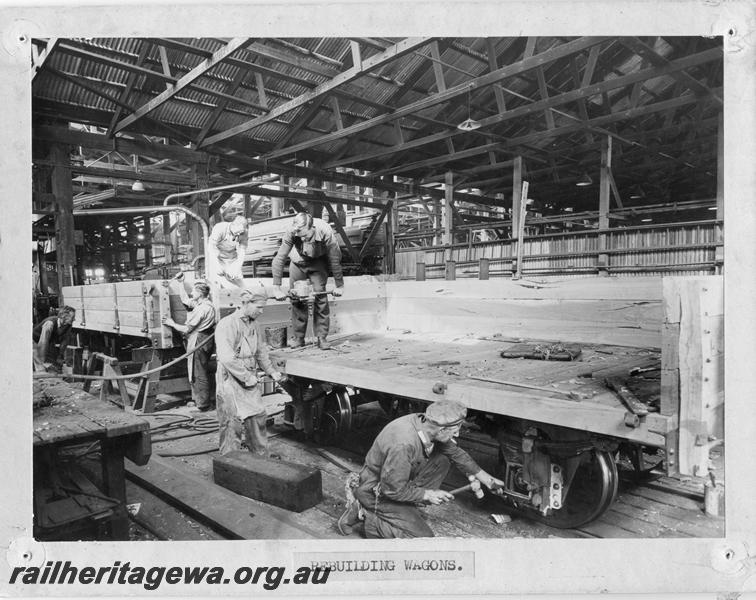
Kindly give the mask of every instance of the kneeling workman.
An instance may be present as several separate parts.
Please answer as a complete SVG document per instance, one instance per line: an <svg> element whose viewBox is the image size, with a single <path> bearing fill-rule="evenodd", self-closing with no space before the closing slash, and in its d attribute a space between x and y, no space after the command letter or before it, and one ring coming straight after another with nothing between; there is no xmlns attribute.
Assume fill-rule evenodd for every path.
<svg viewBox="0 0 756 600"><path fill-rule="evenodd" d="M433 532L416 506L418 504L440 504L453 500L454 496L440 488L452 463L468 477L472 476L490 489L502 488L503 482L481 469L468 453L458 447L455 441L466 416L466 407L456 401L438 401L429 405L424 414L410 414L393 420L379 434L367 454L354 495L358 502L350 503L337 525L342 534L348 535L348 528L357 523L360 511L364 513L364 529L366 538L397 538L434 537Z"/></svg>
<svg viewBox="0 0 756 600"><path fill-rule="evenodd" d="M223 318L216 326L217 369L216 376L216 395L220 437L220 455L241 449L242 426L246 434L248 449L255 455L268 456L268 445L266 424L267 416L257 375L258 368L262 370L277 382L285 380L285 376L275 369L269 357L264 335L256 321L262 313L268 299L262 286L259 291L243 290L240 294L240 307L233 313Z"/></svg>
<svg viewBox="0 0 756 600"><path fill-rule="evenodd" d="M178 324L171 318L165 318L163 323L182 333L186 338L186 350L193 353L187 358L187 366L188 376L191 386L192 400L200 411L204 412L214 409L212 396L211 381L208 374L211 358L214 351L214 344L211 339L198 349L195 349L207 339L213 335L215 324L215 310L209 297L210 293L210 288L208 284L202 281L195 282L190 297L186 292L183 282L183 273L179 273L174 278L179 281L179 289L182 302L188 309L188 313L185 324Z"/></svg>
<svg viewBox="0 0 756 600"><path fill-rule="evenodd" d="M282 243L272 263L272 274L276 299L283 300L288 296L281 290L283 271L286 257L291 254L289 271L290 275L290 285L292 289L297 281L309 280L313 288L314 295L313 308L313 327L320 348L327 349L331 346L326 339L329 331L330 319L330 311L326 291L326 284L330 267L336 287L333 291L334 296L342 296L344 283L341 265L341 251L337 240L329 224L306 213L298 213L294 218L291 229L287 230L282 239ZM298 347L304 345L308 319L308 307L305 300L292 298L292 325L294 336L292 347Z"/></svg>

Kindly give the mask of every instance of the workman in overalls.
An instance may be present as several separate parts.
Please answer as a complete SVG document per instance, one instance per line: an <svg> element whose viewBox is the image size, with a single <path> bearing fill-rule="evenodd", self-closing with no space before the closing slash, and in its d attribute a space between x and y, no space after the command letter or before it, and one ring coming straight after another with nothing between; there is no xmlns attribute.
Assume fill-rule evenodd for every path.
<svg viewBox="0 0 756 600"><path fill-rule="evenodd" d="M276 299L283 300L288 296L281 289L283 270L286 257L291 255L289 270L290 280L290 288L294 291L296 282L307 280L312 286L314 294L313 303L313 327L320 349L330 349L330 344L326 339L329 331L330 319L330 311L326 291L329 268L334 278L336 287L332 292L335 297L342 295L344 282L341 266L341 251L337 240L329 224L306 213L298 213L294 218L291 228L284 233L281 246L272 262L272 274ZM308 306L305 299L292 298L291 304L292 316L293 340L291 347L299 347L304 345L308 319Z"/></svg>
<svg viewBox="0 0 756 600"><path fill-rule="evenodd" d="M416 505L429 504L437 505L453 500L454 496L440 488L452 463L467 477L472 476L490 489L502 487L503 482L484 471L465 451L458 447L455 440L466 417L466 407L458 402L445 400L431 403L423 414L409 414L391 421L379 434L367 454L354 495L356 501L348 502L346 510L338 522L339 531L346 536L363 515L366 538L398 538L433 537L434 533L424 519Z"/></svg>
<svg viewBox="0 0 756 600"><path fill-rule="evenodd" d="M222 222L215 225L212 230L209 239L208 273L213 274L215 280L221 288L243 287L242 267L248 242L248 222L243 216L237 216L230 222Z"/></svg>
<svg viewBox="0 0 756 600"><path fill-rule="evenodd" d="M33 362L35 371L45 371L48 365L59 371L62 367L65 356L65 351L69 342L72 324L75 317L75 309L69 306L63 306L58 311L57 315L48 317L38 323L33 329Z"/></svg>
<svg viewBox="0 0 756 600"><path fill-rule="evenodd" d="M212 339L205 341L213 336L216 318L215 310L210 298L210 288L208 284L202 281L195 282L192 288L191 296L186 292L183 282L183 273L178 273L175 278L179 281L178 289L182 302L189 311L184 325L175 322L172 318L168 317L162 322L185 335L187 352L193 352L187 358L187 365L188 377L191 385L192 399L199 411L204 412L214 409L211 380L209 376L211 357L214 351L214 343Z"/></svg>
<svg viewBox="0 0 756 600"><path fill-rule="evenodd" d="M244 289L240 294L241 305L235 312L223 318L216 326L216 347L217 357L216 390L217 410L220 432L220 454L241 449L242 428L245 432L247 448L255 455L268 456L268 446L266 424L266 411L262 399L261 385L258 381L257 370L262 370L277 382L285 380L285 376L275 369L269 357L264 335L256 320L262 313L268 299L263 287L258 290Z"/></svg>

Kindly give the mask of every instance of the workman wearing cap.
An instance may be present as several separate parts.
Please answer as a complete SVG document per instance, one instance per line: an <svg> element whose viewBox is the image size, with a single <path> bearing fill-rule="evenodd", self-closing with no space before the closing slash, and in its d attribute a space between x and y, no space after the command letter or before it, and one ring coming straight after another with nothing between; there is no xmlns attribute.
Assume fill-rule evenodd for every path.
<svg viewBox="0 0 756 600"><path fill-rule="evenodd" d="M364 515L364 530L366 538L396 538L433 537L434 533L425 521L416 505L429 504L438 505L452 500L454 496L440 488L452 463L467 477L471 476L490 489L502 488L503 482L487 473L463 450L457 446L455 439L466 416L467 409L460 402L443 400L430 404L424 414L409 414L391 421L379 434L367 454L354 495L356 502L348 502L346 510L338 522L339 531L346 536L360 519L360 514Z"/></svg>
<svg viewBox="0 0 756 600"><path fill-rule="evenodd" d="M240 294L240 306L236 311L220 320L216 327L217 370L216 375L216 397L220 436L220 454L241 449L242 428L246 434L248 449L255 455L269 456L266 425L266 411L262 399L261 387L257 376L258 370L262 370L277 382L284 380L285 376L275 369L269 357L264 335L256 321L263 311L268 299L263 287L258 290L244 289Z"/></svg>
<svg viewBox="0 0 756 600"><path fill-rule="evenodd" d="M49 366L60 372L62 368L66 349L70 339L72 326L75 316L75 309L69 306L63 306L58 311L57 315L48 317L38 323L33 329L33 362L35 371L44 371Z"/></svg>
<svg viewBox="0 0 756 600"><path fill-rule="evenodd" d="M284 233L281 246L272 262L272 274L276 299L283 300L288 296L281 289L283 270L286 257L291 255L289 270L290 280L290 288L294 289L296 281L309 280L313 288L313 327L320 349L330 349L330 344L326 339L329 331L330 319L330 311L326 291L329 268L334 278L336 286L332 293L335 297L342 295L344 283L341 265L341 250L330 225L321 219L313 218L309 213L298 213L294 218L291 228ZM308 306L304 299L291 298L293 338L292 347L299 347L304 345L308 319Z"/></svg>
<svg viewBox="0 0 756 600"><path fill-rule="evenodd" d="M214 351L214 343L212 339L205 341L213 336L216 317L215 309L210 299L210 286L203 281L197 281L193 284L191 296L187 293L183 283L183 273L179 273L173 278L179 281L179 295L188 312L185 324L176 323L171 317L167 317L162 321L165 325L169 326L183 334L186 340L186 350L191 353L187 359L187 365L188 377L191 385L192 399L199 411L205 412L213 409L212 388L209 373L211 357Z"/></svg>
<svg viewBox="0 0 756 600"><path fill-rule="evenodd" d="M213 273L218 284L224 288L243 287L242 265L244 261L248 240L248 224L246 218L242 216L237 216L230 222L223 222L216 224L213 228L209 238L209 249L208 266L211 267L208 272Z"/></svg>

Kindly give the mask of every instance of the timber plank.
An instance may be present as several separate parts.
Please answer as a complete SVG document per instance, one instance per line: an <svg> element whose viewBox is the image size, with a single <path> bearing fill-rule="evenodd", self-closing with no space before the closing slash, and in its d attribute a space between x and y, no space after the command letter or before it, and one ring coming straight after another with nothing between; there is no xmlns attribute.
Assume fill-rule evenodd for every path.
<svg viewBox="0 0 756 600"><path fill-rule="evenodd" d="M149 531L157 533L164 539L174 541L191 541L220 540L225 539L209 528L191 519L155 495L128 480L126 484L127 496L131 504L140 504L140 510L134 518L138 525L147 526Z"/></svg>
<svg viewBox="0 0 756 600"><path fill-rule="evenodd" d="M659 302L662 297L662 277L622 278L602 277L566 279L561 281L553 279L546 283L536 283L523 280L516 282L505 280L488 280L483 282L475 280L413 282L415 281L386 282L386 294L387 298L426 297L436 294L455 294L461 297L478 298L528 298L610 300L615 299Z"/></svg>
<svg viewBox="0 0 756 600"><path fill-rule="evenodd" d="M533 311L531 316L517 316L506 310L506 305L502 302L491 305L499 308L501 314L489 314L485 312L461 314L465 309L453 309L448 306L443 307L443 318L439 317L440 308L436 306L436 300L403 300L400 311L389 306L387 325L391 329L410 329L414 331L435 332L443 331L486 334L495 331L505 332L510 337L541 339L557 339L571 342L613 344L637 347L661 347L660 323L652 320L635 323L620 321L602 323L592 319L594 313L582 311L574 313L578 318L566 316L560 319L550 318L548 310Z"/></svg>
<svg viewBox="0 0 756 600"><path fill-rule="evenodd" d="M301 525L283 519L265 506L238 495L194 474L188 469L180 467L178 461L171 461L158 457L154 457L147 465L141 467L127 465L127 477L161 497L169 497L183 509L198 519L212 522L215 529L234 539L308 539L321 537L314 532Z"/></svg>
<svg viewBox="0 0 756 600"><path fill-rule="evenodd" d="M655 502L696 512L701 510L703 499L699 502L678 494L674 494L662 491L646 486L639 486L628 493L651 500Z"/></svg>
<svg viewBox="0 0 756 600"><path fill-rule="evenodd" d="M619 499L612 505L611 510L615 513L619 514L635 523L638 531L642 537L693 537L697 535L700 537L701 533L695 533L695 526L685 522L666 517L658 513L652 516L647 510L633 506L632 504L623 502Z"/></svg>
<svg viewBox="0 0 756 600"><path fill-rule="evenodd" d="M677 528L681 531L697 537L722 537L724 532L720 524L705 515L702 510L697 511L682 509L677 507L651 501L641 496L630 494L623 494L617 499L616 503L630 506L643 512L643 517L653 523L657 522L671 529Z"/></svg>
<svg viewBox="0 0 756 600"><path fill-rule="evenodd" d="M598 519L586 525L581 526L578 531L585 533L598 538L637 538L638 534L614 524L612 520L606 516L610 513L606 513Z"/></svg>

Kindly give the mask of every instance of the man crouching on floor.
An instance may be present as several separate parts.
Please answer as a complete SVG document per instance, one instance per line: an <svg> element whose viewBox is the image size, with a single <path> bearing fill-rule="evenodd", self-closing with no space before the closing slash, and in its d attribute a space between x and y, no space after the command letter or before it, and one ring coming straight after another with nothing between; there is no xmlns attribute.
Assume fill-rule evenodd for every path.
<svg viewBox="0 0 756 600"><path fill-rule="evenodd" d="M269 357L265 338L256 320L262 313L268 299L263 288L257 291L243 290L240 295L241 306L233 313L221 319L216 328L216 346L217 358L216 391L217 410L220 433L220 454L224 454L241 449L242 427L246 435L248 448L254 455L269 456L266 423L266 411L262 399L262 392L256 375L259 368L279 383L285 376L275 369Z"/></svg>
<svg viewBox="0 0 756 600"><path fill-rule="evenodd" d="M420 504L442 504L455 498L451 493L439 489L453 463L465 476L472 476L490 489L502 487L504 483L481 469L468 453L458 447L455 441L466 416L466 407L455 401L438 401L429 405L424 414L410 414L391 421L379 434L366 456L364 465L359 475L359 484L354 492L355 502L347 502L347 509L338 522L339 531L344 535L349 535L352 526L358 522L360 513L364 514L364 530L366 538L395 538L434 537L433 532L416 506Z"/></svg>

